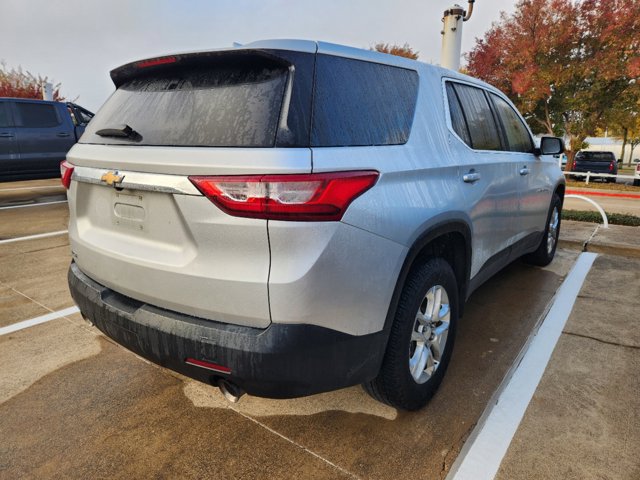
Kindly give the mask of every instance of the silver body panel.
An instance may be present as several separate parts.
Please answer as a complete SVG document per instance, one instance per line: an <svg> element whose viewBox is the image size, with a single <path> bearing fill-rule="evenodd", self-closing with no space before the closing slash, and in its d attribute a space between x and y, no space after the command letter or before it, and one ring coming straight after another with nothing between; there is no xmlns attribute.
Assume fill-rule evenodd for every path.
<svg viewBox="0 0 640 480"><path fill-rule="evenodd" d="M74 258L84 273L113 290L160 307L218 321L263 328L271 322L318 325L358 336L382 330L403 263L413 243L433 226L450 220L466 223L472 234L470 278L475 276L489 260L529 234L543 231L553 190L563 179L554 158L507 152L474 151L461 141L451 127L444 87L445 79L467 82L506 97L491 86L447 70L398 57L319 42L295 41L266 41L239 48L274 48L331 54L417 70L420 80L416 111L410 137L405 145L373 147L299 148L232 148L75 145L67 157L77 167L69 194L71 216L69 232ZM289 222L230 217L202 196L188 180L187 175L220 175L324 172L363 169L381 172L377 185L352 202L341 222ZM117 170L124 178L121 193L99 181L104 173ZM479 180L470 184L463 180L470 172L479 174ZM519 173L526 166L529 175Z"/></svg>

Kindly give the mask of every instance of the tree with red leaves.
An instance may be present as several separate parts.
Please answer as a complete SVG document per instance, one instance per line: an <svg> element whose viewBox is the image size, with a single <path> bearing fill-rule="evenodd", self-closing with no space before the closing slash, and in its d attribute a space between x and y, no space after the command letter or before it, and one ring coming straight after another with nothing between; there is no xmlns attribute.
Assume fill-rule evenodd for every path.
<svg viewBox="0 0 640 480"><path fill-rule="evenodd" d="M43 99L43 85L48 81L48 77L35 76L29 72L25 72L19 67L16 69L8 69L4 63L0 63L0 97L11 97ZM65 100L60 93L61 84L56 84L53 89L53 99L57 101Z"/></svg>
<svg viewBox="0 0 640 480"><path fill-rule="evenodd" d="M620 123L622 115L636 115L640 93L640 0L519 0L512 16L503 15L467 55L469 73L498 87L508 95L525 116L536 133L565 135L570 138L571 156L583 146L583 139L611 123Z"/></svg>
<svg viewBox="0 0 640 480"><path fill-rule="evenodd" d="M371 50L389 54L403 57L416 60L418 57L419 52L414 51L407 42L403 45L390 44L386 43L377 43Z"/></svg>

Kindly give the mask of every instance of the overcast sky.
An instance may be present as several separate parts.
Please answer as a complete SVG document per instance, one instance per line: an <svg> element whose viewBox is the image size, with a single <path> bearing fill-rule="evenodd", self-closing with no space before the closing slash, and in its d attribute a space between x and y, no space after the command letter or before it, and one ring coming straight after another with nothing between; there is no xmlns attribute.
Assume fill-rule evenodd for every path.
<svg viewBox="0 0 640 480"><path fill-rule="evenodd" d="M441 20L443 11L454 4L455 0L315 0L108 0L0 0L0 58L10 67L20 66L34 74L39 74L61 83L63 95L95 112L114 90L108 74L112 68L133 60L175 52L226 47L234 42L247 43L258 39L279 38L298 38L320 40L366 48L378 42L407 43L420 52L420 61L439 63ZM501 11L512 12L516 0L477 0L472 20L464 24L463 51L470 50L476 37L481 37Z"/></svg>

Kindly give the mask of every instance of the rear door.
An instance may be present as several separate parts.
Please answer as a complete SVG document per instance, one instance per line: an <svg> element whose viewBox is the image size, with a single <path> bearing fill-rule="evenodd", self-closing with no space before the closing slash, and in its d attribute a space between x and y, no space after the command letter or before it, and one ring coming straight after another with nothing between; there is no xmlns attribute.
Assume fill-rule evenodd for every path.
<svg viewBox="0 0 640 480"><path fill-rule="evenodd" d="M17 137L21 154L20 159L19 173L28 174L49 174L54 175L59 172L59 165L75 142L75 138L69 117L64 110L59 110L56 104L45 102L24 101L16 100L15 104L17 125Z"/></svg>
<svg viewBox="0 0 640 480"><path fill-rule="evenodd" d="M505 151L504 140L489 100L488 92L479 87L459 82L446 81L446 90L452 127L461 141L469 148L461 157L461 176L460 181L464 183L464 191L473 227L473 253L471 273L472 277L484 267L489 268L493 265L499 265L508 258L510 252L509 247L518 240L519 234L518 203L519 177L517 171L518 161L510 153Z"/></svg>
<svg viewBox="0 0 640 480"><path fill-rule="evenodd" d="M14 169L19 160L19 154L16 137L16 130L14 124L12 107L11 102L0 99L0 177L9 174Z"/></svg>

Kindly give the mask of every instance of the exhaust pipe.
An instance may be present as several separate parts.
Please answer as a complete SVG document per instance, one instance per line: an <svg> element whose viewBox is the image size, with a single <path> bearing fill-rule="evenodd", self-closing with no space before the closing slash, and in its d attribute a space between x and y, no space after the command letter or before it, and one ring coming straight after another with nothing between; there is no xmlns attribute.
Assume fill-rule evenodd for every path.
<svg viewBox="0 0 640 480"><path fill-rule="evenodd" d="M245 393L241 388L234 384L225 380L220 380L218 383L218 387L223 395L229 402L233 403L237 403L239 400Z"/></svg>

